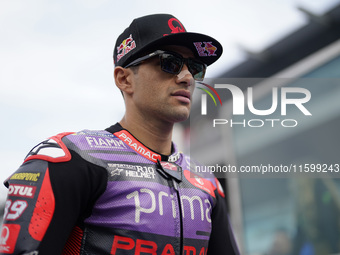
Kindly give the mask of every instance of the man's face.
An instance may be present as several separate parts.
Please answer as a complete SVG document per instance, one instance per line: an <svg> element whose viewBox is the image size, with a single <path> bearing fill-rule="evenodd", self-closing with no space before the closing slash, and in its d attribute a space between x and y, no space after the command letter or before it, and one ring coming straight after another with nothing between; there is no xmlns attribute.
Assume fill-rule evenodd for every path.
<svg viewBox="0 0 340 255"><path fill-rule="evenodd" d="M159 58L155 57L146 61L139 66L138 70L134 75L134 91L132 95L132 100L136 107L135 107L143 116L145 120L152 118L156 118L173 123L183 121L189 117L193 92L194 92L195 82L186 65L183 66L181 73L177 75L168 73L161 70ZM190 50L184 47L178 46L170 46L163 49L165 50L175 52L180 54L186 58L195 56Z"/></svg>

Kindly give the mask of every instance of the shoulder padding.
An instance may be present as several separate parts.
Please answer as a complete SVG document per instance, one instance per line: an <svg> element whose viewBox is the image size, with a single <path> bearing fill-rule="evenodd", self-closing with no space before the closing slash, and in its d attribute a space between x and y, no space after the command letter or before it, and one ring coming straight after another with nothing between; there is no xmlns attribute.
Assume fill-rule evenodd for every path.
<svg viewBox="0 0 340 255"><path fill-rule="evenodd" d="M74 133L75 132L64 132L50 138L40 143L33 148L26 157L24 161L25 162L35 159L45 160L46 161L55 163L60 162L65 162L70 160L71 159L71 155L68 149L64 143L63 144L62 139L63 137Z"/></svg>

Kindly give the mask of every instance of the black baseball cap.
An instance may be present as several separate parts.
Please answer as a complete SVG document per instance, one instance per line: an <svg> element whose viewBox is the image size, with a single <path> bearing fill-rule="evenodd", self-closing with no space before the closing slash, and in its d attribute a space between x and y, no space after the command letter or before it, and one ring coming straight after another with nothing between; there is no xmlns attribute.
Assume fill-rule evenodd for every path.
<svg viewBox="0 0 340 255"><path fill-rule="evenodd" d="M203 34L188 32L180 21L175 17L169 14L155 14L134 19L130 25L117 39L114 50L114 62L115 66L120 66L124 67L131 62L144 54L150 53L151 51L160 49L160 47L168 45L175 45L184 46L190 49L194 54L197 59L208 65L214 63L222 54L222 45L215 39L209 36Z"/></svg>

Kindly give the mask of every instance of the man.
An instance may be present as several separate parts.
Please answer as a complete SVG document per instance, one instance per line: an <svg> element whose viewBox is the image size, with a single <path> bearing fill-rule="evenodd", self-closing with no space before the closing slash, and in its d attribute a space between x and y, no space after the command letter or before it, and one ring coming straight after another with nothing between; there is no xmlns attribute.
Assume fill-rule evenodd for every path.
<svg viewBox="0 0 340 255"><path fill-rule="evenodd" d="M1 235L0 251L4 254L146 254L238 254L233 235L229 223L224 200L224 194L217 179L211 175L202 176L190 171L190 159L178 151L171 139L174 123L186 120L189 115L195 80L203 80L206 67L218 59L222 52L222 46L214 39L205 35L187 32L181 22L171 15L161 14L138 18L118 37L114 51L114 80L123 95L127 111L120 122L103 131L92 131L86 130L76 133L62 133L39 144L29 153L23 165L4 183L9 189Z"/></svg>

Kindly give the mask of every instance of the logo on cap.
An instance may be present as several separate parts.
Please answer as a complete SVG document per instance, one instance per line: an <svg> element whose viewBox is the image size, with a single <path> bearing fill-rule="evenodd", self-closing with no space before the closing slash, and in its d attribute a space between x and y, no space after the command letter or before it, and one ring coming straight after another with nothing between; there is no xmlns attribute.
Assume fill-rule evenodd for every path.
<svg viewBox="0 0 340 255"><path fill-rule="evenodd" d="M123 41L117 48L117 62L129 52L134 49L136 48L136 43L132 37L132 34L130 34L130 35L127 39L123 40Z"/></svg>
<svg viewBox="0 0 340 255"><path fill-rule="evenodd" d="M186 32L184 27L181 22L177 19L176 18L172 18L168 20L168 25L171 30L171 34L180 33ZM162 36L166 36L169 34L165 34Z"/></svg>
<svg viewBox="0 0 340 255"><path fill-rule="evenodd" d="M208 56L216 56L215 51L216 53L217 48L211 43L213 42L194 42L194 44L197 50L199 56L203 57Z"/></svg>
<svg viewBox="0 0 340 255"><path fill-rule="evenodd" d="M172 32L170 33L176 33L185 32L185 30L183 26L179 20L175 18L171 18L170 20L169 18L168 24ZM174 21L178 23L179 26L176 26L175 28L174 23Z"/></svg>

